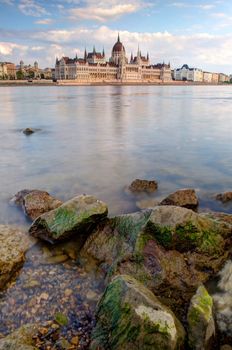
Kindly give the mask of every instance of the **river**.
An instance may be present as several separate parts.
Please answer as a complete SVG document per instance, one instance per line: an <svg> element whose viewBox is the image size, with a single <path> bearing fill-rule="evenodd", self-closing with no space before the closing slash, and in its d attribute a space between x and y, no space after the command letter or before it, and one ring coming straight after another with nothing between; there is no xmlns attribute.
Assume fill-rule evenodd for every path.
<svg viewBox="0 0 232 350"><path fill-rule="evenodd" d="M10 198L17 192L25 188L43 189L63 200L82 193L93 194L108 204L110 215L136 211L136 201L145 198L129 194L125 189L134 178L156 179L160 187L153 197L158 200L176 189L190 187L195 188L200 199L200 209L211 209L230 212L232 208L229 204L225 206L214 200L215 193L232 189L232 139L231 135L232 125L231 109L232 103L232 90L230 86L110 86L86 87L70 86L32 87L0 87L0 215L0 222L6 224L10 223L25 224L25 219L20 210L9 204ZM30 136L23 135L22 130L27 127L38 128L37 132Z"/></svg>

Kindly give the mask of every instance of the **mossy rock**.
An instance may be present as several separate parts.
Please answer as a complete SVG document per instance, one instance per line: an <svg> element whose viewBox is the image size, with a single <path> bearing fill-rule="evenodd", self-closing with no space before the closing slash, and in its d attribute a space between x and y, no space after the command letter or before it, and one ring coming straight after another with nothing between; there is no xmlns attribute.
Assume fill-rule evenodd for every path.
<svg viewBox="0 0 232 350"><path fill-rule="evenodd" d="M221 231L225 229L219 222L206 217L201 216L191 210L184 208L173 206L159 206L154 208L147 225L147 229L155 238L159 243L167 249L174 249L183 252L195 250L199 253L211 256L219 256L223 254L225 243ZM227 230L230 230L229 226Z"/></svg>
<svg viewBox="0 0 232 350"><path fill-rule="evenodd" d="M114 350L118 349L123 350L132 350L136 349L146 350L153 349L166 350L183 349L185 334L183 327L174 314L155 297L151 292L135 279L127 275L121 275L115 277L106 289L98 305L96 315L97 323L92 335L92 342L90 348L91 350L99 349L104 350L109 349Z"/></svg>
<svg viewBox="0 0 232 350"><path fill-rule="evenodd" d="M36 219L30 227L29 232L33 235L53 243L68 238L73 235L80 235L80 233L88 233L96 224L107 216L108 210L106 204L92 196L82 195L69 200L59 207L42 215Z"/></svg>
<svg viewBox="0 0 232 350"><path fill-rule="evenodd" d="M215 343L216 334L215 327L213 312L213 299L208 293L205 287L202 284L197 290L196 294L192 297L189 308L187 317L188 325L188 329L189 345L191 349L199 350L206 349L204 350L211 349L212 344Z"/></svg>
<svg viewBox="0 0 232 350"><path fill-rule="evenodd" d="M35 347L35 342L34 337L36 337L37 333L37 326L33 324L28 324L21 327L17 330L10 334L4 338L0 339L0 350L39 350L37 349L39 348Z"/></svg>
<svg viewBox="0 0 232 350"><path fill-rule="evenodd" d="M139 251L138 243L142 243L140 238L147 223L151 212L151 209L139 212L118 216L105 221L104 225L99 225L87 240L81 252L84 255L90 256L98 261L99 263L104 262L109 268L112 264L117 265L121 261L132 257L135 251Z"/></svg>

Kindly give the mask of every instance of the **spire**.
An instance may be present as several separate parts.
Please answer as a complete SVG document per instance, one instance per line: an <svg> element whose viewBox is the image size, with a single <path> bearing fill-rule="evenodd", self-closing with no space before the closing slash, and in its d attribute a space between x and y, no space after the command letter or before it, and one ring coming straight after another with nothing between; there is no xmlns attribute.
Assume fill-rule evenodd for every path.
<svg viewBox="0 0 232 350"><path fill-rule="evenodd" d="M133 62L133 55L131 51L131 60L129 61Z"/></svg>
<svg viewBox="0 0 232 350"><path fill-rule="evenodd" d="M78 59L77 54L77 52L75 57L76 61Z"/></svg>
<svg viewBox="0 0 232 350"><path fill-rule="evenodd" d="M95 45L93 47L93 54L96 54Z"/></svg>
<svg viewBox="0 0 232 350"><path fill-rule="evenodd" d="M118 37L117 42L120 42L120 38L119 33L118 31Z"/></svg>
<svg viewBox="0 0 232 350"><path fill-rule="evenodd" d="M147 51L147 60L149 60L149 53Z"/></svg>
<svg viewBox="0 0 232 350"><path fill-rule="evenodd" d="M170 68L171 67L170 62L169 60L168 67Z"/></svg>
<svg viewBox="0 0 232 350"><path fill-rule="evenodd" d="M84 58L85 62L87 59L87 52L85 47Z"/></svg>
<svg viewBox="0 0 232 350"><path fill-rule="evenodd" d="M105 57L105 53L104 48L103 46L102 56Z"/></svg>

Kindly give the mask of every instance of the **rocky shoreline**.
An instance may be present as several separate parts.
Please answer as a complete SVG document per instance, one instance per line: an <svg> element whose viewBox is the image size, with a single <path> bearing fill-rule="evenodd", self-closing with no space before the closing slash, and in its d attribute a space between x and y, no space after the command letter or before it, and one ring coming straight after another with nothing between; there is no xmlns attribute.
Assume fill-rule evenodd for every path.
<svg viewBox="0 0 232 350"><path fill-rule="evenodd" d="M16 194L13 201L22 207L27 216L32 222L28 232L8 226L0 225L0 287L2 291L0 297L0 350L79 349L105 350L150 349L172 350L183 349L231 349L232 339L232 265L231 261L232 245L232 215L212 212L200 213L197 210L199 202L196 193L193 189L182 189L171 194L157 203L142 203L145 208L135 213L109 217L107 205L99 199L89 195L77 196L64 203L45 192L37 190L23 190ZM127 188L132 194L142 192L151 193L157 191L158 183L154 180L150 181L137 179ZM216 195L215 200L229 201L232 197L230 192ZM210 284L216 277L218 281L216 290L211 291Z"/></svg>

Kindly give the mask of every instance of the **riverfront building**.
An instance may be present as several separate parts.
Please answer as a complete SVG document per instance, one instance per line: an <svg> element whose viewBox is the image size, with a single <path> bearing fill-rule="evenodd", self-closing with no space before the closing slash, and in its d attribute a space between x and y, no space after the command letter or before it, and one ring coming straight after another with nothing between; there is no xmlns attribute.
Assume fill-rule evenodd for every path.
<svg viewBox="0 0 232 350"><path fill-rule="evenodd" d="M15 64L14 64L10 62L0 62L0 79L8 79L12 80L16 79L16 69Z"/></svg>
<svg viewBox="0 0 232 350"><path fill-rule="evenodd" d="M58 80L74 80L81 83L104 82L113 82L117 81L122 82L154 82L171 81L171 73L170 64L158 64L154 65L150 64L149 54L143 57L138 47L137 55L135 57L131 54L130 60L127 59L125 48L120 39L118 34L118 39L113 47L110 59L107 62L104 50L98 53L94 47L92 52L88 53L85 49L84 57L80 58L76 57L72 59L68 57L62 57L60 60L56 59L55 70L55 78Z"/></svg>
<svg viewBox="0 0 232 350"><path fill-rule="evenodd" d="M225 74L219 73L221 74L217 73L206 72L200 69L196 68L191 68L186 64L184 64L181 68L175 69L173 73L173 79L177 81L185 81L200 82L208 84L212 83L213 84L229 82L229 76Z"/></svg>

